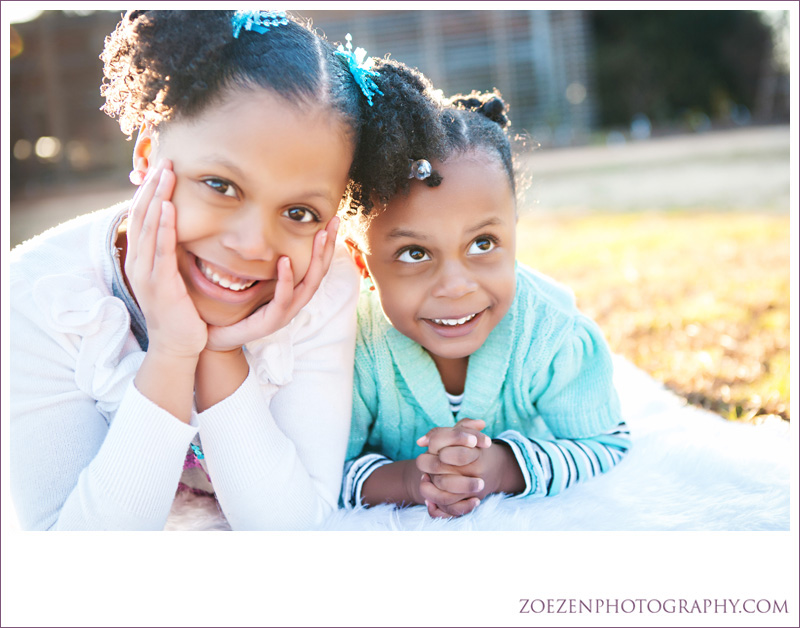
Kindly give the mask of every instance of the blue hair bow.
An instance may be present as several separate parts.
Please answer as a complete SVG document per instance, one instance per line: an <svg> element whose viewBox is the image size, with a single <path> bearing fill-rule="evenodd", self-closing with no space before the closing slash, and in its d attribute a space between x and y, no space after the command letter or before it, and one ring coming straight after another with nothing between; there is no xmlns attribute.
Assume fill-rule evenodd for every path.
<svg viewBox="0 0 800 628"><path fill-rule="evenodd" d="M262 34L266 33L270 28L288 24L288 19L285 12L281 11L236 11L232 18L233 34L233 38L238 38L241 30L252 31Z"/></svg>
<svg viewBox="0 0 800 628"><path fill-rule="evenodd" d="M335 53L341 56L347 61L350 72L366 98L369 105L372 106L372 97L374 94L383 95L383 93L372 79L373 76L379 76L379 72L371 70L373 63L372 58L366 59L366 50L362 48L356 48L355 54L352 49L352 36L348 33L345 38L347 42L346 49L340 44Z"/></svg>

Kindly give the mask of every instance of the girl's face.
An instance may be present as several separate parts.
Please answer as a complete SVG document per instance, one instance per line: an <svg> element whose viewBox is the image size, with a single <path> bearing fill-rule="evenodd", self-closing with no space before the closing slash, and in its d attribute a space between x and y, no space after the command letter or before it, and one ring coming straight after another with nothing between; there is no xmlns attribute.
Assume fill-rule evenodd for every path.
<svg viewBox="0 0 800 628"><path fill-rule="evenodd" d="M432 188L413 181L409 195L398 194L370 223L365 238L364 262L378 293L384 314L396 329L422 346L435 358L456 359L467 357L481 347L491 331L506 314L515 296L515 204L506 174L496 160L481 153L470 152L435 166L444 178L441 186Z"/></svg>
<svg viewBox="0 0 800 628"><path fill-rule="evenodd" d="M179 271L202 320L222 327L240 321L273 298L277 274L277 261L283 256L290 258L296 286L304 276L310 262L314 235L336 215L347 181L355 148L344 123L322 107L294 105L265 88L246 91L230 91L220 104L212 105L192 119L170 121L156 131L146 128L138 138L134 158L144 156L152 168L163 158L171 159L177 183L172 198L177 210L177 261Z"/></svg>

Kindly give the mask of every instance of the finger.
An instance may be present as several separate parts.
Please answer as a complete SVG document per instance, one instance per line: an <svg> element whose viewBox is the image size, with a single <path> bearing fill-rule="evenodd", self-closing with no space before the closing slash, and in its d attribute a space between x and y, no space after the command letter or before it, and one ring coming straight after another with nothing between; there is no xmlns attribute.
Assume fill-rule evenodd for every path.
<svg viewBox="0 0 800 628"><path fill-rule="evenodd" d="M424 473L435 474L455 474L460 475L461 473L457 466L455 467L442 463L437 454L424 453L417 456L415 462L417 468Z"/></svg>
<svg viewBox="0 0 800 628"><path fill-rule="evenodd" d="M481 419L462 419L453 427L466 430L466 432L475 434L476 442L474 446L483 448L491 446L492 442L491 438L481 432L486 426L486 422ZM431 439L431 431L417 439L417 444L421 447L430 447ZM442 446L437 443L436 447L441 448Z"/></svg>
<svg viewBox="0 0 800 628"><path fill-rule="evenodd" d="M456 426L459 426L477 430L480 431L484 429L486 425L485 421L481 419L463 418L456 423Z"/></svg>
<svg viewBox="0 0 800 628"><path fill-rule="evenodd" d="M338 216L334 216L328 223L325 228L316 234L313 246L311 262L305 276L298 286L302 290L298 297L303 299L301 307L305 305L311 298L318 288L328 271L334 255L336 241L340 220Z"/></svg>
<svg viewBox="0 0 800 628"><path fill-rule="evenodd" d="M170 201L163 201L161 207L160 220L156 239L153 269L156 274L173 271L177 273L177 260L175 255L176 247L176 210L174 204Z"/></svg>
<svg viewBox="0 0 800 628"><path fill-rule="evenodd" d="M426 500L425 503L429 516L433 518L441 518L448 519L453 517L439 507L439 506L432 502Z"/></svg>
<svg viewBox="0 0 800 628"><path fill-rule="evenodd" d="M327 230L331 241L335 241L341 221L338 215L335 215L328 223L326 226L326 232Z"/></svg>
<svg viewBox="0 0 800 628"><path fill-rule="evenodd" d="M140 272L144 275L151 273L155 262L156 248L164 201L170 197L174 180L174 175L166 169L162 169L158 184L148 207L141 226L141 230L138 237L137 256L140 260L141 268Z"/></svg>
<svg viewBox="0 0 800 628"><path fill-rule="evenodd" d="M448 446L439 450L438 457L442 463L452 466L462 466L470 464L478 459L481 455L481 449L456 446Z"/></svg>
<svg viewBox="0 0 800 628"><path fill-rule="evenodd" d="M464 494L453 494L442 490L435 486L429 477L428 481L422 480L419 487L420 493L423 499L437 505L441 508L445 508L451 504L455 503L464 499Z"/></svg>
<svg viewBox="0 0 800 628"><path fill-rule="evenodd" d="M334 238L330 238L328 230L319 230L315 236L313 244L310 263L305 275L295 289L295 302L299 305L298 310L307 304L318 288L327 272L332 258Z"/></svg>
<svg viewBox="0 0 800 628"><path fill-rule="evenodd" d="M273 297L269 305L270 309L278 311L282 313L289 309L292 303L294 286L292 267L290 257L284 256L279 259L277 266L277 279L274 292Z"/></svg>
<svg viewBox="0 0 800 628"><path fill-rule="evenodd" d="M471 497L466 499L465 499L446 506L441 507L441 510L446 513L450 517L459 517L467 514L475 509L480 503L480 499L476 497Z"/></svg>
<svg viewBox="0 0 800 628"><path fill-rule="evenodd" d="M450 446L476 447L479 441L483 439L484 435L477 431L462 427L453 427L451 428L435 428L427 433L428 442L427 446L430 453L437 454L442 448Z"/></svg>
<svg viewBox="0 0 800 628"><path fill-rule="evenodd" d="M292 316L288 313L291 308L294 285L291 261L287 256L282 256L277 262L277 274L274 293L271 300L242 322L257 326L260 330L259 335L267 335L290 320Z"/></svg>
<svg viewBox="0 0 800 628"><path fill-rule="evenodd" d="M137 239L139 235L149 204L153 197L157 188L163 168L163 164L159 163L157 167L153 168L148 174L143 184L139 187L134 195L128 217L128 228L127 228L129 244L129 249L135 248Z"/></svg>
<svg viewBox="0 0 800 628"><path fill-rule="evenodd" d="M323 262L327 270L334 256L335 250L336 240L340 223L340 220L338 216L334 216L329 222L325 229L327 235L323 253Z"/></svg>
<svg viewBox="0 0 800 628"><path fill-rule="evenodd" d="M438 488L431 482L422 482L419 486L419 491L422 496L423 500L436 505L443 510L447 511L449 505L464 500L464 495L460 495L449 493Z"/></svg>
<svg viewBox="0 0 800 628"><path fill-rule="evenodd" d="M483 490L485 483L482 478L451 474L439 474L431 476L431 481L435 487L443 491L456 495L474 495Z"/></svg>
<svg viewBox="0 0 800 628"><path fill-rule="evenodd" d="M283 255L277 262L277 276L273 296L269 303L261 307L252 314L229 328L209 326L209 344L215 347L217 342L222 343L218 346L239 346L253 339L270 335L287 324L295 315L292 304L294 284L291 266L291 260ZM239 331L228 333L235 328Z"/></svg>
<svg viewBox="0 0 800 628"><path fill-rule="evenodd" d="M458 421L455 427L464 428L470 430L474 430L478 435L478 440L477 447L484 448L491 446L491 438L487 435L482 433L486 426L485 420L477 419L465 418Z"/></svg>
<svg viewBox="0 0 800 628"><path fill-rule="evenodd" d="M161 215L162 207L160 203L156 206L151 202L143 213L144 217L138 233L133 242L129 244L129 250L132 254L126 258L126 272L133 281L148 281L153 269L158 227L161 221Z"/></svg>

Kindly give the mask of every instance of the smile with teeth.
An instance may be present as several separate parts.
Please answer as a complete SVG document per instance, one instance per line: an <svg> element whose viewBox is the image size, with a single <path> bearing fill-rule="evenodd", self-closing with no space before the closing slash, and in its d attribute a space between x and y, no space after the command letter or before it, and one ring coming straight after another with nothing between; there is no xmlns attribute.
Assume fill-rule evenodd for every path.
<svg viewBox="0 0 800 628"><path fill-rule="evenodd" d="M474 313L465 317L457 319L430 319L435 323L439 325L450 326L455 326L464 324L468 322L477 316L477 313Z"/></svg>
<svg viewBox="0 0 800 628"><path fill-rule="evenodd" d="M248 280L225 273L213 268L201 259L197 257L197 265L200 270L207 279L214 284L227 289L238 292L248 289L255 284L259 280Z"/></svg>

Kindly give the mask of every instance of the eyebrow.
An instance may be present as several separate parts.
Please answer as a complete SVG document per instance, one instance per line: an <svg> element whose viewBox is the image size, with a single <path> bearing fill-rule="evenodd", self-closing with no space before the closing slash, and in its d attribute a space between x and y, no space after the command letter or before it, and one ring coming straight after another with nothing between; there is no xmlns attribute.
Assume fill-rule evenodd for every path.
<svg viewBox="0 0 800 628"><path fill-rule="evenodd" d="M226 168L234 174L240 181L246 178L246 175L240 167L225 157L214 154L203 157L207 162L213 166ZM331 201L336 205L336 199L331 199L328 193L323 189L309 189L296 196L303 198L320 198L326 201Z"/></svg>
<svg viewBox="0 0 800 628"><path fill-rule="evenodd" d="M387 238L407 238L423 240L427 240L428 238L426 235L412 231L407 229L399 228L395 228L388 234Z"/></svg>
<svg viewBox="0 0 800 628"><path fill-rule="evenodd" d="M244 178L245 176L244 172L236 164L225 157L215 154L210 154L202 157L202 161L214 166L215 167L222 167L230 171L240 178Z"/></svg>
<svg viewBox="0 0 800 628"><path fill-rule="evenodd" d="M406 228L395 228L388 234L387 238L409 238L419 240L428 240L428 236L411 230ZM466 232L471 233L479 231L487 227L499 225L503 222L495 216L479 223L473 227L467 229Z"/></svg>
<svg viewBox="0 0 800 628"><path fill-rule="evenodd" d="M501 220L495 217L492 217L482 222L471 228L467 229L468 233L479 231L485 228L490 226L494 226L502 224Z"/></svg>

